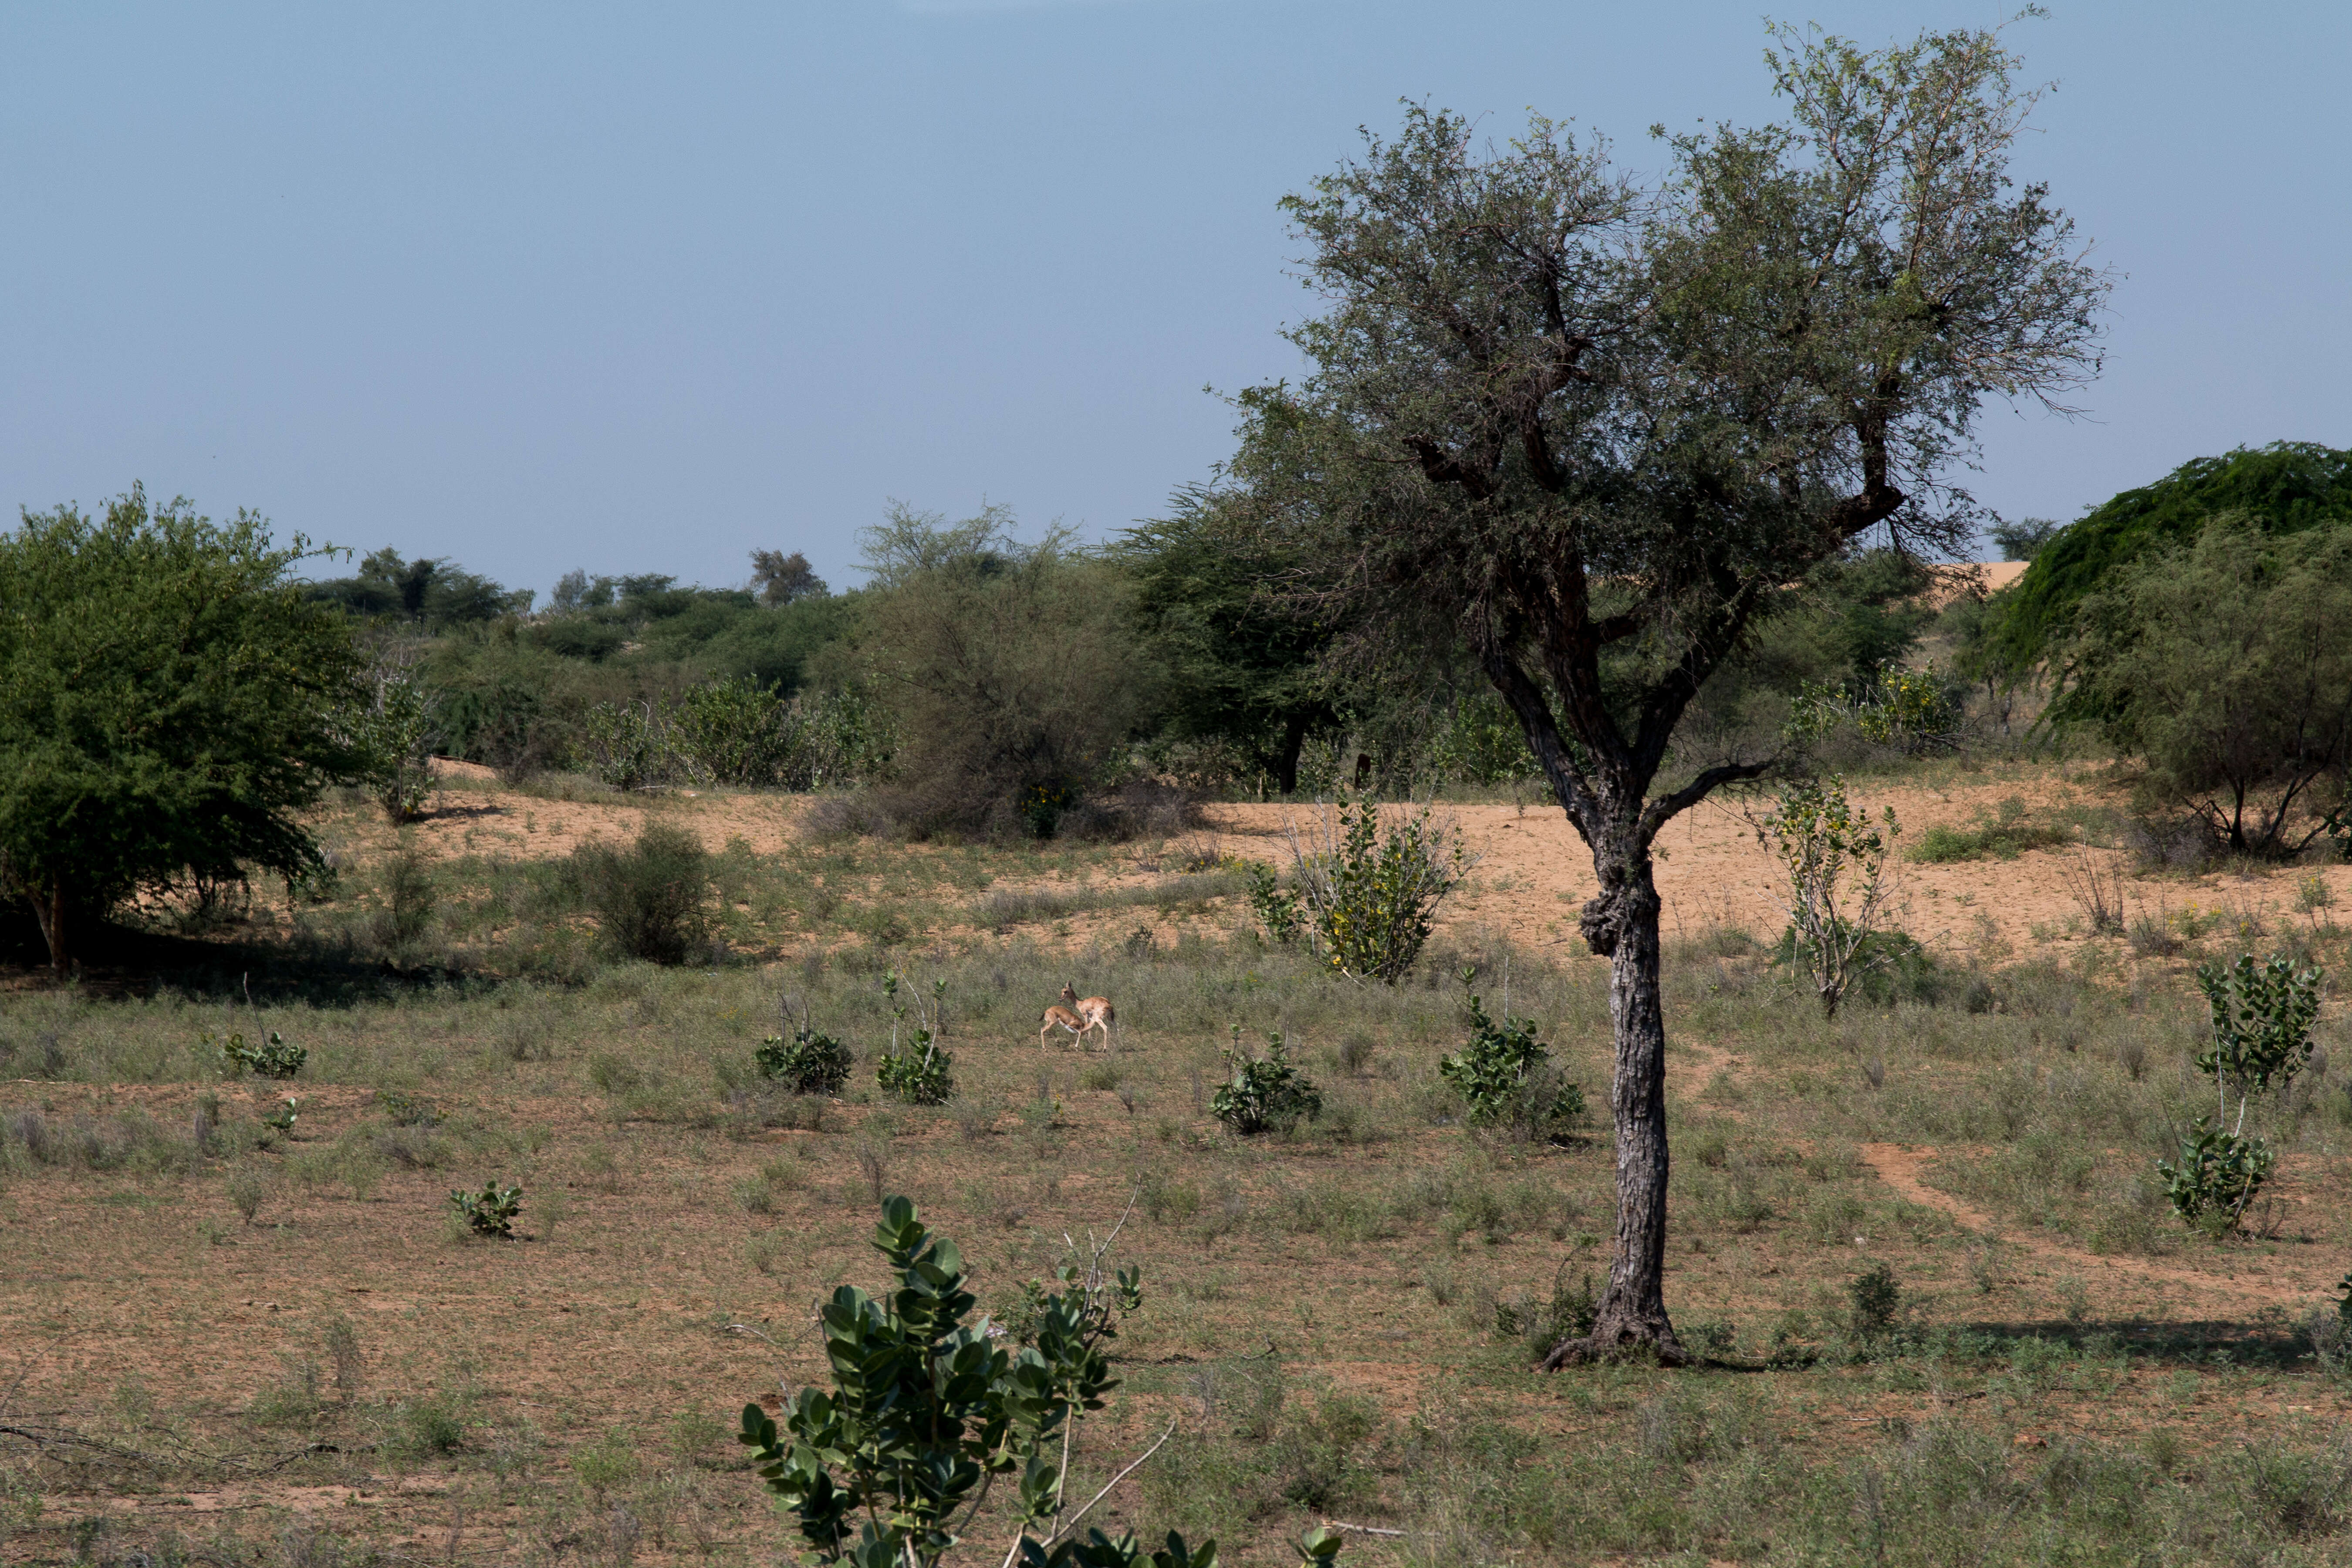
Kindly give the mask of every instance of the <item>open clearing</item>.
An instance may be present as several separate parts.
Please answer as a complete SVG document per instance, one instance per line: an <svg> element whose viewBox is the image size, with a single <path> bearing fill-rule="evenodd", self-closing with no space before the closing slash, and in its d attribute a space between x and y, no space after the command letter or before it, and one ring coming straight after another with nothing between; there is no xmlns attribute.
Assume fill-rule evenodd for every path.
<svg viewBox="0 0 2352 1568"><path fill-rule="evenodd" d="M1119 1523L1218 1535L1234 1562L1282 1563L1298 1529L1326 1517L1405 1532L1352 1542L1362 1560L1779 1559L1856 1532L1864 1474L1895 1519L1938 1453L1961 1455L1990 1503L1968 1531L2017 1531L2088 1499L2127 1487L2175 1537L2263 1454L2333 1455L2349 1402L2293 1331L2352 1258L2342 1203L2352 1120L2341 1009L2323 1016L2324 1061L2267 1114L2283 1168L2249 1237L2217 1246L2184 1235L2142 1179L2174 1138L2203 1007L2187 976L2200 956L2290 947L2337 968L2346 944L2294 869L2126 880L2130 912L2184 933L2168 955L2089 932L2065 886L2073 848L1904 867L1903 926L1938 956L1937 994L1822 1019L1780 984L1755 941L1778 929L1769 861L1735 810L1697 811L1665 837L1675 1226L1667 1299L1709 1368L1530 1373L1520 1325L1605 1262L1612 1209L1602 967L1571 940L1591 866L1558 811L1506 802L1453 806L1479 864L1416 978L1391 991L1321 978L1299 952L1258 946L1239 902L1187 864L1281 857L1280 806L1218 805L1194 842L1043 850L804 842L791 797L704 795L632 803L451 772L415 841L441 880L437 958L399 975L364 947L394 835L355 811L331 823L345 885L298 929L280 908L173 942L167 976L124 971L60 992L19 969L6 999L0 1407L15 1562L199 1550L242 1561L771 1561L784 1539L727 1437L737 1408L821 1375L812 1303L840 1282L876 1283L876 1194L904 1193L967 1248L992 1310L1132 1205L1118 1256L1144 1266L1148 1297L1117 1347L1123 1385L1080 1449L1085 1493L1173 1418L1180 1436L1106 1506ZM723 855L732 962L705 969L596 965L528 982L464 976L562 948L566 921L467 901L588 838L627 839L648 814L689 826ZM1474 1137L1433 1068L1461 1039L1460 963L1497 1010L1507 957L1513 1014L1531 1014L1603 1114L1562 1147ZM1895 807L1906 833L2114 807L2101 773L2020 765L1853 781L1859 801ZM1231 1027L1284 1030L1327 1096L1327 1115L1290 1137L1232 1138L1204 1109ZM945 979L959 1100L933 1110L876 1103L869 1058L889 1037L878 978ZM845 1100L816 1106L761 1093L747 1065L785 993L861 1053ZM1038 1052L1035 1017L1066 978L1119 1005L1115 1053ZM278 1029L310 1053L296 1081L222 1080L199 1037ZM525 1188L520 1240L483 1243L452 1228L447 1194L497 1176ZM1849 1281L1881 1262L1904 1288L1899 1331L1867 1342L1853 1325ZM2341 1512L2277 1517L2229 1503L2241 1528L2330 1561ZM299 1100L290 1136L259 1125L289 1093ZM2352 868L2332 867L2321 886L2352 900Z"/></svg>

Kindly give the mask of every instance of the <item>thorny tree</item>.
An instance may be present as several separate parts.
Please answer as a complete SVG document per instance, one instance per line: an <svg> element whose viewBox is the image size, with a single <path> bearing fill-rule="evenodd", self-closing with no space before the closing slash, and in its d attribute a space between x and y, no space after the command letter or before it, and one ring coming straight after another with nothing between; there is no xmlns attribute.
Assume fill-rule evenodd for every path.
<svg viewBox="0 0 2352 1568"><path fill-rule="evenodd" d="M1254 526L1330 563L1329 575L1296 590L1349 612L1365 658L1465 645L1520 721L1559 803L1591 848L1601 890L1581 913L1581 935L1612 963L1618 1214L1612 1272L1591 1335L1554 1347L1545 1364L1632 1352L1685 1362L1662 1298L1667 1168L1654 838L1667 822L1716 790L1772 770L1771 755L1673 756L1675 725L1702 686L1807 574L1880 530L1904 549L1950 549L1967 538L1979 514L1947 476L1974 455L1973 422L1987 397L2054 402L2097 370L2094 317L2106 289L2040 185L2012 186L2008 157L2035 96L2011 85L2018 59L1991 32L1948 32L1875 52L1781 28L1765 58L1789 109L1785 124L1670 138L1671 175L1649 190L1546 120L1505 148L1477 149L1465 120L1408 105L1402 132L1286 202L1326 310L1290 332L1313 366L1303 384L1252 388L1227 486Z"/></svg>

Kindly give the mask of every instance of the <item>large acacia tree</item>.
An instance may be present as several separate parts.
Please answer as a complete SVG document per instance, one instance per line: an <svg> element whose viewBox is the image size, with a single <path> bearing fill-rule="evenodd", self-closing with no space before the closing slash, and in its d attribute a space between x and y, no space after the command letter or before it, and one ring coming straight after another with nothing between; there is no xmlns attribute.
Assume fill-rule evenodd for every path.
<svg viewBox="0 0 2352 1568"><path fill-rule="evenodd" d="M1394 646L1465 647L1516 715L1560 806L1590 847L1600 887L1580 922L1590 949L1611 959L1618 1204L1612 1267L1591 1336L1555 1346L1547 1363L1633 1352L1684 1361L1663 1297L1668 1174L1658 918L1651 847L1665 823L1717 789L1766 773L1772 755L1676 756L1675 726L1702 687L1808 572L1876 538L1926 552L1959 545L1978 519L1950 475L1973 455L1972 425L1988 398L2053 401L2096 371L2095 315L2105 288L2039 185L2012 185L2007 165L2032 98L2011 85L2017 60L1994 34L1954 31L1875 52L1781 29L1765 58L1788 111L1783 123L1663 139L1669 174L1648 186L1540 118L1507 147L1479 147L1465 120L1408 105L1402 130L1287 202L1323 310L1289 333L1312 367L1302 383L1245 393L1242 447L1227 476L1258 529L1286 531L1342 570L1350 624Z"/></svg>

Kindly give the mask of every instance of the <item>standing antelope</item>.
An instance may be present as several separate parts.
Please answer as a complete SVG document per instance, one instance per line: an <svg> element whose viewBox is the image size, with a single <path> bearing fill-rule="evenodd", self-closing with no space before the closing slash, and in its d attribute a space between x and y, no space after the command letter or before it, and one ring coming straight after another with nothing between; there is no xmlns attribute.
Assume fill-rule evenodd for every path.
<svg viewBox="0 0 2352 1568"><path fill-rule="evenodd" d="M1088 1025L1075 1011L1061 1005L1050 1005L1045 1011L1041 1018L1040 1047L1044 1050L1050 1029L1058 1025L1072 1033L1082 1036Z"/></svg>
<svg viewBox="0 0 2352 1568"><path fill-rule="evenodd" d="M1101 1028L1105 1048L1109 1049L1111 1042L1110 1026L1116 1022L1116 1012L1110 1001L1103 996L1077 998L1073 985L1066 982L1061 994L1062 1007L1074 1011L1084 1024L1079 1032L1082 1042L1086 1032Z"/></svg>

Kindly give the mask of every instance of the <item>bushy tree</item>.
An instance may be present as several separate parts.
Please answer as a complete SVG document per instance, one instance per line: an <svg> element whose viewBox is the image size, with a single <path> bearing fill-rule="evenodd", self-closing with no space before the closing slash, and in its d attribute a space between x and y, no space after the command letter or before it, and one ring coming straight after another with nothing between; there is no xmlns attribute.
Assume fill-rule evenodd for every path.
<svg viewBox="0 0 2352 1568"><path fill-rule="evenodd" d="M2017 668L2032 668L2075 632L2081 603L2104 586L2110 573L2158 551L2189 544L2215 515L2240 514L2263 531L2287 533L2352 525L2352 449L2331 449L2313 443L2280 442L2257 449L2241 448L2221 457L2192 459L2153 484L2119 493L2058 533L2037 553L2007 605L2000 634L2005 659Z"/></svg>
<svg viewBox="0 0 2352 1568"><path fill-rule="evenodd" d="M1015 540L1001 510L953 524L902 510L862 538L877 585L862 616L860 661L877 704L887 710L897 742L890 788L900 821L908 829L1051 834L1061 817L1115 773L1129 742L1149 712L1156 677L1135 638L1128 584L1113 565L1075 550L1068 533L1055 528L1034 544Z"/></svg>
<svg viewBox="0 0 2352 1568"><path fill-rule="evenodd" d="M2074 693L2083 707L2105 714L2104 729L2116 746L2145 758L2152 787L2163 801L2189 808L2221 844L2241 854L2294 853L2323 829L2315 805L2332 804L2352 760L2352 525L2276 536L2232 515L2212 521L2188 547L2160 550L2114 572L2107 588L2084 601L2081 633L2070 647Z"/></svg>
<svg viewBox="0 0 2352 1568"><path fill-rule="evenodd" d="M777 551L755 549L751 552L753 586L761 604L777 607L808 597L820 597L827 593L827 584L816 575L803 552L796 551L788 555Z"/></svg>
<svg viewBox="0 0 2352 1568"><path fill-rule="evenodd" d="M1647 191L1559 125L1538 119L1507 148L1480 150L1465 120L1409 106L1403 130L1288 202L1326 310L1290 334L1310 363L1304 382L1244 393L1242 447L1229 472L1262 530L1337 563L1329 599L1363 637L1467 650L1516 714L1561 807L1591 847L1600 888L1580 921L1589 946L1611 959L1618 1200L1614 1258L1591 1334L1554 1347L1550 1362L1635 1352L1684 1361L1663 1300L1667 1173L1658 927L1651 846L1666 823L1717 788L1766 773L1771 756L1675 754L1676 728L1698 691L1796 584L1874 531L1906 548L1958 549L1975 531L1973 505L1948 477L1969 460L1984 398L2052 398L2095 369L2093 315L2105 290L2040 185L2013 185L2008 158L2032 100L2011 86L2017 59L1995 35L1961 30L1874 53L1833 38L1783 34L1768 61L1790 113L1782 124L1672 138L1670 178Z"/></svg>
<svg viewBox="0 0 2352 1568"><path fill-rule="evenodd" d="M95 521L68 507L31 514L0 539L0 885L34 906L56 970L64 971L81 942L76 928L135 890L162 891L195 879L223 879L256 868L298 878L319 868L320 855L300 816L327 786L361 776L370 760L353 741L349 718L367 698L348 626L334 612L309 601L289 570L314 553L300 535L278 547L262 518L243 510L226 525L198 516L184 499L152 508L137 485Z"/></svg>
<svg viewBox="0 0 2352 1568"><path fill-rule="evenodd" d="M1169 675L1161 734L1172 740L1223 742L1271 778L1285 795L1297 791L1300 754L1308 737L1339 722L1331 675L1319 658L1332 642L1332 623L1273 590L1305 563L1249 549L1249 534L1220 526L1220 499L1213 490L1179 490L1166 518L1139 523L1129 531L1117 557L1133 577L1138 620Z"/></svg>

